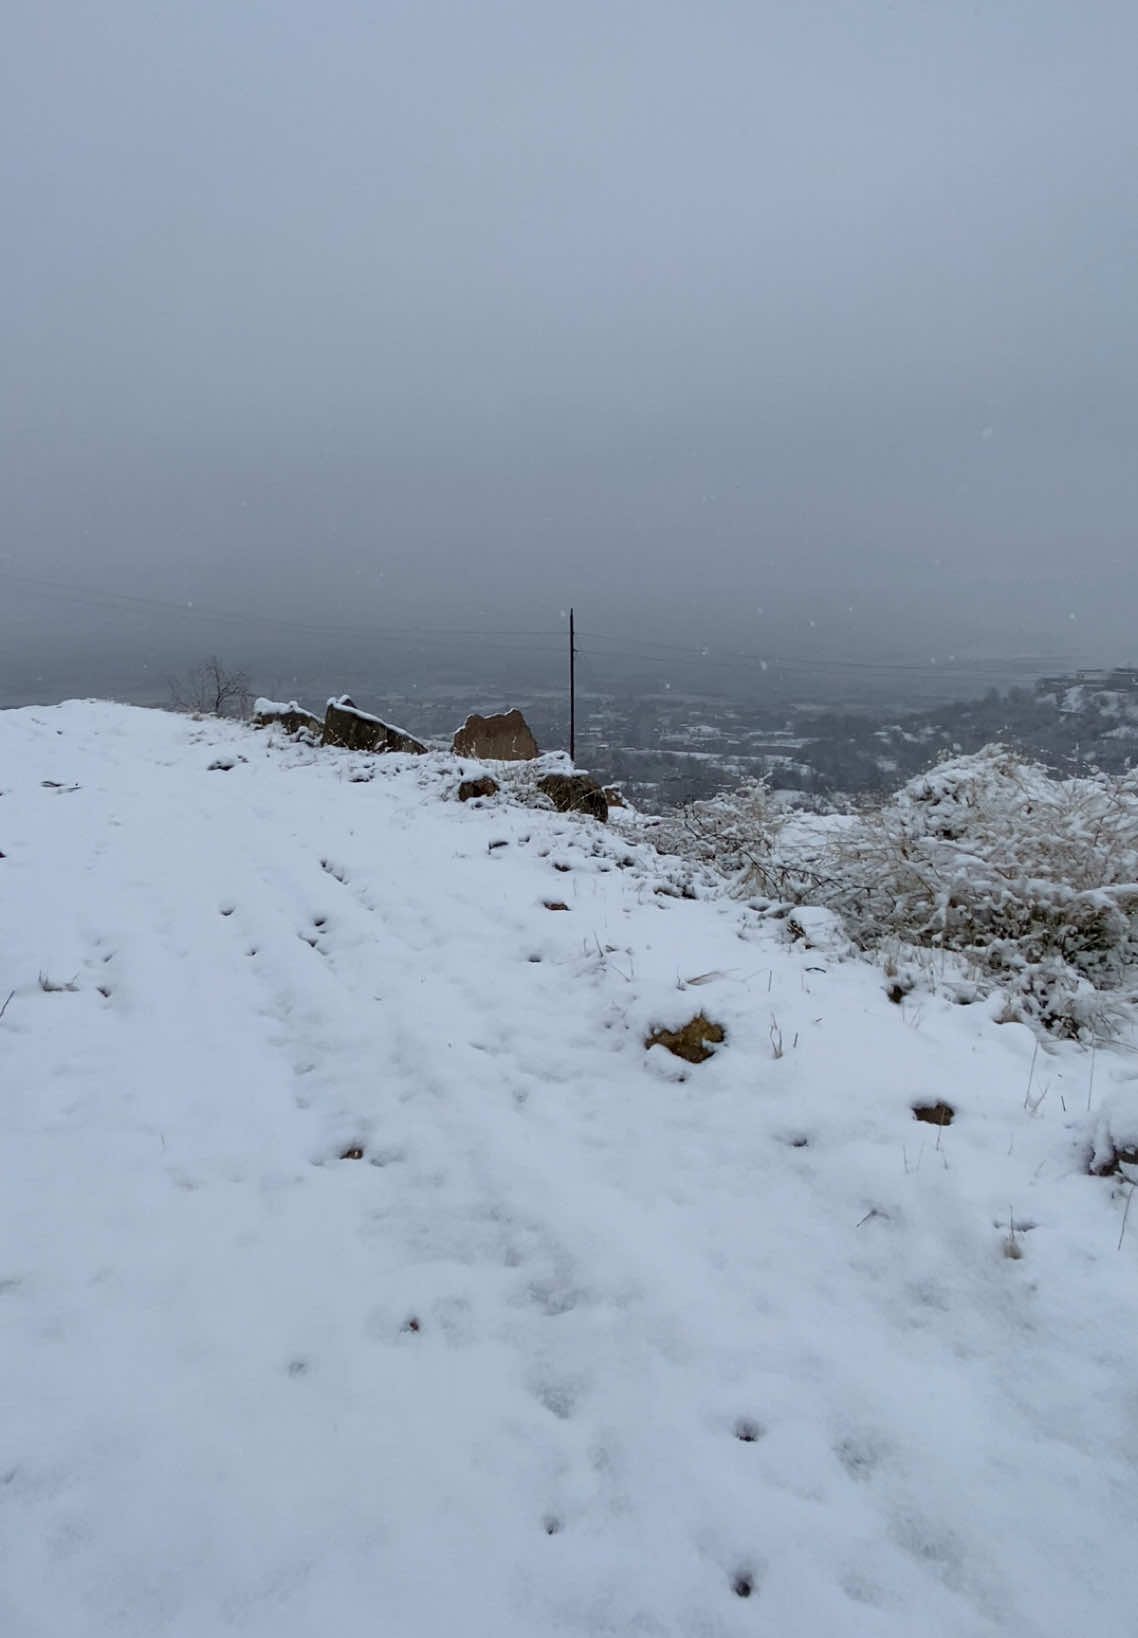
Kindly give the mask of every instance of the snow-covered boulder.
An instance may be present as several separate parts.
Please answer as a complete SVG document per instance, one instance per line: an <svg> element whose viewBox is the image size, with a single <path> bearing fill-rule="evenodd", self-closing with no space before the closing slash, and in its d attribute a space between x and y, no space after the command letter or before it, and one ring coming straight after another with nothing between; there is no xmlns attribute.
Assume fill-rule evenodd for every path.
<svg viewBox="0 0 1138 1638"><path fill-rule="evenodd" d="M456 754L491 761L529 761L539 755L537 743L520 710L515 708L508 712L486 717L476 714L469 715L463 726L456 731L453 741L453 749Z"/></svg>
<svg viewBox="0 0 1138 1638"><path fill-rule="evenodd" d="M328 700L323 728L323 744L331 746L380 753L401 752L424 755L427 747L404 730L385 723L379 718L359 710L348 696Z"/></svg>
<svg viewBox="0 0 1138 1638"><path fill-rule="evenodd" d="M303 708L294 700L286 703L278 702L263 697L257 699L254 706L253 721L255 727L262 728L278 724L288 733L294 735L304 733L320 736L324 730L321 719Z"/></svg>
<svg viewBox="0 0 1138 1638"><path fill-rule="evenodd" d="M466 802L473 799L489 797L495 795L499 790L499 785L489 774L464 780L460 784L458 792L459 802Z"/></svg>
<svg viewBox="0 0 1138 1638"><path fill-rule="evenodd" d="M548 797L559 812L580 812L604 822L608 817L608 803L603 789L591 775L580 773L548 773L537 781L537 789Z"/></svg>

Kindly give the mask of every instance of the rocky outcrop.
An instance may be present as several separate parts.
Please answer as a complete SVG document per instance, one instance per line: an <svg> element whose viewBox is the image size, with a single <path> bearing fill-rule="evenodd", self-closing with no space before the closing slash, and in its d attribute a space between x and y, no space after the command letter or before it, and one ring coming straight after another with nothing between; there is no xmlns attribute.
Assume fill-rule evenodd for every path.
<svg viewBox="0 0 1138 1638"><path fill-rule="evenodd" d="M472 713L454 736L453 749L457 755L492 761L532 760L539 754L536 741L520 710L514 709L510 712L486 717Z"/></svg>
<svg viewBox="0 0 1138 1638"><path fill-rule="evenodd" d="M496 781L487 774L477 778L465 780L460 783L458 794L459 801L464 802L478 798L483 798L492 796L498 792L499 787Z"/></svg>
<svg viewBox="0 0 1138 1638"><path fill-rule="evenodd" d="M321 737L323 732L323 724L319 718L299 706L295 700L286 704L261 698L257 700L254 707L253 723L256 729L278 724L291 736L303 733Z"/></svg>
<svg viewBox="0 0 1138 1638"><path fill-rule="evenodd" d="M555 808L561 812L579 812L602 821L608 820L608 803L603 788L590 775L578 773L551 773L537 780L537 788L551 800Z"/></svg>
<svg viewBox="0 0 1138 1638"><path fill-rule="evenodd" d="M378 753L401 752L424 755L426 747L403 730L386 724L376 717L359 710L348 696L328 701L321 742L325 745Z"/></svg>

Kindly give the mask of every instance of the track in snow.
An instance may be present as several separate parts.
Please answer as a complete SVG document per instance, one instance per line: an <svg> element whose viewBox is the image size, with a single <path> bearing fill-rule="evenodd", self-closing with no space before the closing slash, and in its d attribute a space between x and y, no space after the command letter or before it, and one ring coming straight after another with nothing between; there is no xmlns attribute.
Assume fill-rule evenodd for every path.
<svg viewBox="0 0 1138 1638"><path fill-rule="evenodd" d="M1130 1335L1118 1310L1107 1185L1078 1176L1073 1138L1021 1111L1028 1038L939 1006L902 1017L871 970L792 950L734 904L661 899L644 850L574 821L506 806L455 808L444 763L397 763L370 784L350 782L359 759L270 748L264 737L110 706L8 714L1 841L14 999L2 1024L7 1227L0 1281L7 1422L0 1459L0 1521L9 1562L5 1632L24 1635L382 1632L401 1635L574 1633L1052 1634L1073 1628L1138 1524L1131 1462L1119 1440ZM728 1021L729 1048L695 1071L641 1045L651 1019L700 1004ZM1000 1258L999 1213L1029 1200L1033 1172L1052 1183L1039 1234L1066 1209L1065 1240L1045 1263ZM951 1096L963 1119L923 1149L907 1107L917 1092ZM1096 1607L1099 1634L1128 1630L1119 1613ZM1053 1070L1072 1087L1085 1068L1071 1052ZM713 970L723 978L686 993L676 981ZM789 1048L771 1058L772 1013ZM78 988L44 992L40 970ZM219 748L248 759L213 771Z"/></svg>

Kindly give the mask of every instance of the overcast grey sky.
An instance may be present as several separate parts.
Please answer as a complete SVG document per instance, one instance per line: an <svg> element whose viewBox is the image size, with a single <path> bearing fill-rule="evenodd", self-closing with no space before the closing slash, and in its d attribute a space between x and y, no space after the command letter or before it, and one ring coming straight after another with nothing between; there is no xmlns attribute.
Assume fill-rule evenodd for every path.
<svg viewBox="0 0 1138 1638"><path fill-rule="evenodd" d="M1136 656L1138 464L1138 5L1128 0L262 0L5 0L0 112L3 188L0 637L82 616L76 586L310 618L524 624L573 602L612 628L688 620L787 648L818 643L844 652L1055 649L1111 660Z"/></svg>

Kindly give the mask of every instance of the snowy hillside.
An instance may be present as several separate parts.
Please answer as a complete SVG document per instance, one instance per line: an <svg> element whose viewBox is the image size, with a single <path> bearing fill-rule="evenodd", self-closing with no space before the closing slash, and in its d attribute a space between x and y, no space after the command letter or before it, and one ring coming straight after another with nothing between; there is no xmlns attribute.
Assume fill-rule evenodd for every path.
<svg viewBox="0 0 1138 1638"><path fill-rule="evenodd" d="M110 705L78 703L0 714L0 1007L0 1161L0 1631L8 1638L318 1638L541 1638L547 1634L894 1638L1133 1634L1138 1620L1129 1568L1138 1536L1138 1212L1124 1232L1129 1144L1138 1144L1138 1061L1119 1048L1090 1053L996 1021L998 998L967 1007L915 993L894 1006L881 973L822 932L809 942L724 896L678 897L677 876L617 813L608 827L506 801L459 805L455 761L302 748L248 729ZM644 1040L703 1011L726 1031L712 1057L693 1065ZM914 1105L953 1108L951 1126L918 1121Z"/></svg>

